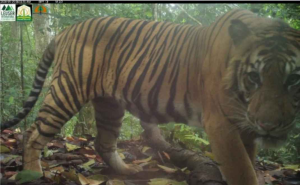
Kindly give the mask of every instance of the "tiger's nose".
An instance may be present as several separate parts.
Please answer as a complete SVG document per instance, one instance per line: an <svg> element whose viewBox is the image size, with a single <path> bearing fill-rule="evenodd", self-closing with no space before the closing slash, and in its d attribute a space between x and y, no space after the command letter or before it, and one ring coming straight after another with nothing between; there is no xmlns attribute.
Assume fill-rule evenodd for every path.
<svg viewBox="0 0 300 185"><path fill-rule="evenodd" d="M271 122L259 122L259 126L266 131L270 131L274 130L277 126L278 125Z"/></svg>

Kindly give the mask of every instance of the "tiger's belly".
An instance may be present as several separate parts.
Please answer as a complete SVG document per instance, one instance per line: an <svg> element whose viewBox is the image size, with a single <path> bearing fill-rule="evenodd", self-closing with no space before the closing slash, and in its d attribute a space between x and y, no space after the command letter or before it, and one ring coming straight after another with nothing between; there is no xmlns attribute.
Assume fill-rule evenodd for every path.
<svg viewBox="0 0 300 185"><path fill-rule="evenodd" d="M126 104L125 108L128 111L133 115L138 118L142 121L148 123L163 124L173 122L186 124L190 126L202 126L201 123L201 113L195 114L189 117L185 115L184 114L185 111L183 106L178 105L177 107L175 104L175 110L172 110L178 114L178 115L169 114L167 108L162 106L161 107L157 109L151 110L151 108L144 108L138 105L134 104Z"/></svg>

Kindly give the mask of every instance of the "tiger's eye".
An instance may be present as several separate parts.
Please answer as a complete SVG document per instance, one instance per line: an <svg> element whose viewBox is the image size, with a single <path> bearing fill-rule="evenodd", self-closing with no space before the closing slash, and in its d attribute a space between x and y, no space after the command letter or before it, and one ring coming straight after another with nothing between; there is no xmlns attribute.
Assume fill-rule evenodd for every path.
<svg viewBox="0 0 300 185"><path fill-rule="evenodd" d="M256 72L249 72L248 75L248 79L252 82L257 84L260 83L260 75Z"/></svg>

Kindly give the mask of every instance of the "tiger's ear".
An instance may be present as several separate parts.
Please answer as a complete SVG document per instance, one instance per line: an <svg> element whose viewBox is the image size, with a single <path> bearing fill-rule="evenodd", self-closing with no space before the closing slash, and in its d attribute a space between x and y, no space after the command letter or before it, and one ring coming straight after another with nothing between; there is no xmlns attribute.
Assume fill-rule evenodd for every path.
<svg viewBox="0 0 300 185"><path fill-rule="evenodd" d="M236 19L232 20L231 19L231 24L228 29L230 37L231 37L235 46L239 45L245 38L251 34L251 30L249 29L247 25L240 20Z"/></svg>

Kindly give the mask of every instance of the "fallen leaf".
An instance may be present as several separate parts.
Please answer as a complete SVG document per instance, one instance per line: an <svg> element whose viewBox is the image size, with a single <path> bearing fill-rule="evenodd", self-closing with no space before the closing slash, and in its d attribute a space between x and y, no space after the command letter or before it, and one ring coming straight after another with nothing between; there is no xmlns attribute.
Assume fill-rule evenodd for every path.
<svg viewBox="0 0 300 185"><path fill-rule="evenodd" d="M17 140L15 139L9 139L5 142L6 146L12 146L16 144Z"/></svg>
<svg viewBox="0 0 300 185"><path fill-rule="evenodd" d="M10 153L11 150L7 147L3 145L0 145L0 153Z"/></svg>
<svg viewBox="0 0 300 185"><path fill-rule="evenodd" d="M3 129L2 134L13 134L13 131L11 130L4 130Z"/></svg>
<svg viewBox="0 0 300 185"><path fill-rule="evenodd" d="M75 170L73 169L72 169L68 172L62 172L61 174L67 178L68 179L77 183L77 184L81 184L78 178L78 175L77 175Z"/></svg>
<svg viewBox="0 0 300 185"><path fill-rule="evenodd" d="M94 164L96 162L94 161L96 160L92 159L87 162L81 165L84 169L89 170L90 170L90 165Z"/></svg>
<svg viewBox="0 0 300 185"><path fill-rule="evenodd" d="M152 159L152 156L149 157L145 159L140 160L136 160L132 162L135 164L138 164L148 162Z"/></svg>
<svg viewBox="0 0 300 185"><path fill-rule="evenodd" d="M103 161L102 157L98 155L96 155L96 158L95 158L97 162L98 162L102 163Z"/></svg>
<svg viewBox="0 0 300 185"><path fill-rule="evenodd" d="M165 171L165 172L171 174L169 173L174 173L179 170L171 168L165 166L159 165L157 165L157 166Z"/></svg>
<svg viewBox="0 0 300 185"><path fill-rule="evenodd" d="M17 128L13 131L17 133L21 133L21 129L19 128Z"/></svg>
<svg viewBox="0 0 300 185"><path fill-rule="evenodd" d="M174 180L167 179L161 178L156 178L154 179L150 179L150 182L147 184L152 185L188 185L186 181L179 182Z"/></svg>
<svg viewBox="0 0 300 185"><path fill-rule="evenodd" d="M78 140L81 141L88 141L86 140L88 139L84 138L79 137Z"/></svg>
<svg viewBox="0 0 300 185"><path fill-rule="evenodd" d="M71 151L81 148L80 146L79 148L79 146L67 143L66 144L66 148L68 152Z"/></svg>
<svg viewBox="0 0 300 185"><path fill-rule="evenodd" d="M80 180L81 185L98 185L102 183L103 182L105 181L100 181L92 179L87 178L82 175L83 174L78 174L79 182Z"/></svg>
<svg viewBox="0 0 300 185"><path fill-rule="evenodd" d="M51 172L56 173L58 172L61 173L65 171L63 167L61 166L56 166L58 167L54 167L50 169Z"/></svg>
<svg viewBox="0 0 300 185"><path fill-rule="evenodd" d="M92 155L84 154L84 156L91 159L95 159L96 157L96 155Z"/></svg>
<svg viewBox="0 0 300 185"><path fill-rule="evenodd" d="M187 170L189 169L186 167L185 167L180 170L183 172Z"/></svg>
<svg viewBox="0 0 300 185"><path fill-rule="evenodd" d="M281 168L284 169L291 169L299 171L300 169L299 167L300 165L298 164L294 165L286 165L283 167Z"/></svg>
<svg viewBox="0 0 300 185"><path fill-rule="evenodd" d="M204 155L207 157L208 157L213 160L214 160L214 155L210 152L205 151Z"/></svg>
<svg viewBox="0 0 300 185"><path fill-rule="evenodd" d="M17 172L13 171L5 171L4 176L7 178L9 178L17 174Z"/></svg>
<svg viewBox="0 0 300 185"><path fill-rule="evenodd" d="M124 185L126 184L122 181L118 180L110 180L106 182L106 185Z"/></svg>
<svg viewBox="0 0 300 185"><path fill-rule="evenodd" d="M53 141L53 142L47 144L47 147L50 148L64 148L64 146L62 142L57 141Z"/></svg>
<svg viewBox="0 0 300 185"><path fill-rule="evenodd" d="M163 151L164 152L162 152L167 159L170 160L170 158L169 154Z"/></svg>
<svg viewBox="0 0 300 185"><path fill-rule="evenodd" d="M56 172L46 171L44 171L45 177L52 180L53 181L58 184L63 184L61 183L63 178L61 175L57 175Z"/></svg>
<svg viewBox="0 0 300 185"><path fill-rule="evenodd" d="M6 164L13 159L15 159L19 156L15 155L10 155L2 160L1 161L2 164Z"/></svg>
<svg viewBox="0 0 300 185"><path fill-rule="evenodd" d="M81 148L78 152L85 155L85 154L90 155L95 155L96 153L93 149L86 147L82 148Z"/></svg>
<svg viewBox="0 0 300 185"><path fill-rule="evenodd" d="M48 150L50 149L46 146L45 145L43 152L44 150L44 156L45 158L50 156L53 155L54 152L52 150Z"/></svg>
<svg viewBox="0 0 300 185"><path fill-rule="evenodd" d="M109 178L107 176L99 174L95 174L97 175L92 175L87 178L99 181L104 181L102 182L109 180Z"/></svg>
<svg viewBox="0 0 300 185"><path fill-rule="evenodd" d="M47 170L49 170L49 164L46 162L42 160L41 161L41 166Z"/></svg>
<svg viewBox="0 0 300 185"><path fill-rule="evenodd" d="M145 145L142 149L142 153L145 153L148 149L152 149L150 147L146 146Z"/></svg>
<svg viewBox="0 0 300 185"><path fill-rule="evenodd" d="M49 179L53 179L55 175L55 174L50 171L43 171L44 175L44 177L48 178Z"/></svg>
<svg viewBox="0 0 300 185"><path fill-rule="evenodd" d="M120 158L124 160L125 159L125 155L123 153L119 153L118 151L118 153L120 157Z"/></svg>
<svg viewBox="0 0 300 185"><path fill-rule="evenodd" d="M15 181L16 179L17 173L15 174L8 179L11 180Z"/></svg>
<svg viewBox="0 0 300 185"><path fill-rule="evenodd" d="M66 140L69 141L74 141L76 140L72 137L68 137L70 136L66 137Z"/></svg>

